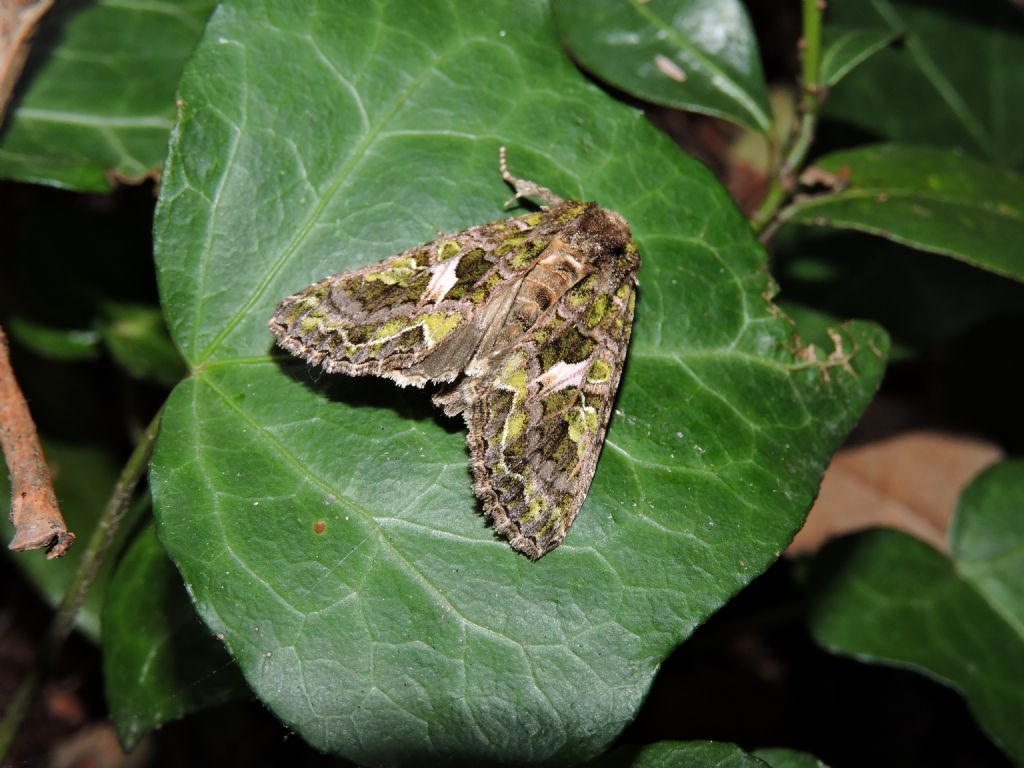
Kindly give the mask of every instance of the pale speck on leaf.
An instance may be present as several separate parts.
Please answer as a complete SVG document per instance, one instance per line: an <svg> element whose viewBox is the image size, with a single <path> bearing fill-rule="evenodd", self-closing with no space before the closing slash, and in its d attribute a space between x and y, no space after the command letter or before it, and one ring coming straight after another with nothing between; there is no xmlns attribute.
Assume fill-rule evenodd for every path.
<svg viewBox="0 0 1024 768"><path fill-rule="evenodd" d="M686 82L687 76L684 70L675 62L662 54L656 54L654 61L656 68L664 75L675 82L682 83Z"/></svg>

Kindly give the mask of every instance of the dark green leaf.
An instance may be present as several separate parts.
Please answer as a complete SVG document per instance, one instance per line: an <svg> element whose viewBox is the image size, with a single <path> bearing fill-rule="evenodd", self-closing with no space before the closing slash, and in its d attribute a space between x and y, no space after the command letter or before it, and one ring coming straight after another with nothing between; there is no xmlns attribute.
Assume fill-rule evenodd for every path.
<svg viewBox="0 0 1024 768"><path fill-rule="evenodd" d="M997 274L1024 280L1024 199L1024 178L949 150L895 145L878 145L830 154L816 161L820 168L848 182L836 192L800 198L781 213L783 221L869 232L912 247L948 255Z"/></svg>
<svg viewBox="0 0 1024 768"><path fill-rule="evenodd" d="M618 748L593 763L593 768L677 768L681 766L688 768L764 768L769 764L745 752L736 745L722 742L698 741L687 742L677 741L662 741L641 748L629 747Z"/></svg>
<svg viewBox="0 0 1024 768"><path fill-rule="evenodd" d="M839 322L836 316L807 305L791 300L778 300L777 305L794 324L803 346L815 345L820 350L830 350L833 342L831 335ZM889 349L888 359L890 364L913 357L915 351L902 346L897 340L893 340Z"/></svg>
<svg viewBox="0 0 1024 768"><path fill-rule="evenodd" d="M438 760L455 755L477 761L583 760L600 752L635 714L660 663L696 626L773 561L803 520L829 456L871 397L882 371L887 339L875 326L854 323L842 330L844 349L827 372L797 356L790 326L770 304L764 253L723 189L644 120L591 86L561 54L544 2L501 2L456 14L442 2L354 9L322 5L314 18L283 2L223 4L182 80L185 108L170 156L155 228L162 297L172 332L193 371L168 402L151 474L163 544L182 571L201 616L228 645L258 696L316 746L368 763ZM473 495L462 425L438 416L425 393L380 380L322 376L272 353L267 321L279 299L326 274L365 264L436 236L499 217L509 192L497 175L499 145L507 143L513 170L567 195L597 200L629 219L644 258L634 339L617 410L590 495L564 546L535 564L516 554L486 526Z"/></svg>
<svg viewBox="0 0 1024 768"><path fill-rule="evenodd" d="M770 131L772 119L756 41L746 12L739 0L719 0L713 4L696 0L662 0L652 3L642 0L555 0L553 8L560 36L566 41L575 59L601 79L637 97L659 104L721 117L762 132Z"/></svg>
<svg viewBox="0 0 1024 768"><path fill-rule="evenodd" d="M168 134L175 114L174 93L185 60L194 47L215 1L211 0L179 0L174 3L125 3L109 0L58 3L47 16L33 44L32 52L0 139L0 177L52 185L83 191L108 191L114 177L134 181L158 172L165 156Z"/></svg>
<svg viewBox="0 0 1024 768"><path fill-rule="evenodd" d="M827 24L823 32L823 46L821 62L821 82L830 87L834 86L855 68L899 38L901 33L882 28L865 28L849 27Z"/></svg>
<svg viewBox="0 0 1024 768"><path fill-rule="evenodd" d="M782 227L774 241L773 273L782 287L782 306L795 319L803 336L802 311L793 304L811 307L834 317L861 317L880 323L892 337L890 364L900 357L916 357L937 352L946 357L969 332L986 335L983 327L1004 328L1013 317L1024 319L1024 285L951 259L937 259L931 254L853 231L806 227ZM1001 363L993 358L989 366L972 366L982 378L996 373ZM804 338L809 341L821 340L821 334Z"/></svg>
<svg viewBox="0 0 1024 768"><path fill-rule="evenodd" d="M785 748L765 748L754 750L751 754L774 768L829 768L826 764L814 756L807 753Z"/></svg>
<svg viewBox="0 0 1024 768"><path fill-rule="evenodd" d="M959 572L1016 631L1024 640L1024 514L1024 460L1004 461L980 475L963 493L950 535L951 550Z"/></svg>
<svg viewBox="0 0 1024 768"><path fill-rule="evenodd" d="M69 529L77 535L77 540L62 558L48 561L42 551L7 553L37 587L51 606L56 606L62 598L115 483L119 469L117 460L100 446L94 445L79 446L46 440L44 450L52 475L61 511ZM104 594L114 563L112 558L105 561L78 616L77 627L93 640L99 637L99 618ZM0 517L0 528L5 543L11 539L14 532L8 515L10 492L6 465L0 461L0 496L5 510ZM126 537L122 532L119 541Z"/></svg>
<svg viewBox="0 0 1024 768"><path fill-rule="evenodd" d="M221 645L196 617L179 575L157 541L154 526L150 525L143 530L128 549L111 582L103 612L103 643L105 687L111 715L123 745L129 750L151 729L207 707L228 701L247 700L251 695L234 663Z"/></svg>
<svg viewBox="0 0 1024 768"><path fill-rule="evenodd" d="M115 361L129 372L133 377L152 380L169 387L181 380L187 370L169 336L163 314L157 307L109 302L102 307L105 319L101 327L102 336Z"/></svg>
<svg viewBox="0 0 1024 768"><path fill-rule="evenodd" d="M906 35L901 45L878 52L843 80L829 95L824 116L858 127L876 137L900 141L958 146L1002 165L1017 166L1024 157L1024 110L1019 108L1020 95L1024 90L1024 29L1020 12L1010 3L964 3L959 0L935 0L923 3L912 0L847 0L829 4L829 23L874 28L890 33Z"/></svg>
<svg viewBox="0 0 1024 768"><path fill-rule="evenodd" d="M1019 724L1024 721L1024 636L988 603L971 582L962 577L954 564L921 542L897 531L877 530L840 540L824 549L814 561L809 580L814 594L810 616L811 628L816 640L828 649L862 659L915 669L961 691L980 725L1017 761L1024 760L1024 737ZM1019 550L1023 542L1018 538L1011 544ZM1019 513L1018 507L1004 514ZM1000 529L995 536L1007 534Z"/></svg>
<svg viewBox="0 0 1024 768"><path fill-rule="evenodd" d="M6 329L11 338L39 355L56 360L72 361L93 359L97 356L100 337L98 333L92 330L58 328L41 325L25 318L14 316L6 324Z"/></svg>

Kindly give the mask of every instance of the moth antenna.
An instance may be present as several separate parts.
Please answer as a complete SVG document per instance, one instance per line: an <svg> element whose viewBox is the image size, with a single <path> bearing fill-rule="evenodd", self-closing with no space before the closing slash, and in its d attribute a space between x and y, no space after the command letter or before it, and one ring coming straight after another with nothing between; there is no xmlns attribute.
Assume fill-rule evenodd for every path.
<svg viewBox="0 0 1024 768"><path fill-rule="evenodd" d="M516 177L509 172L507 162L507 152L505 147L501 146L499 152L499 166L503 180L515 189L515 195L504 204L506 208L517 202L520 198L531 197L540 200L549 205L557 205L565 201L553 191L534 182Z"/></svg>

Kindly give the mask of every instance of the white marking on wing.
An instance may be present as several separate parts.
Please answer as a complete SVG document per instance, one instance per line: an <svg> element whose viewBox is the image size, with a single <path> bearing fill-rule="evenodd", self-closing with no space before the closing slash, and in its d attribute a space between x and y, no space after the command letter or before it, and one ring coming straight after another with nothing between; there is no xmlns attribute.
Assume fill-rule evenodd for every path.
<svg viewBox="0 0 1024 768"><path fill-rule="evenodd" d="M431 278L421 300L424 303L429 301L438 302L444 298L457 281L456 269L462 257L453 257L440 262L431 267Z"/></svg>
<svg viewBox="0 0 1024 768"><path fill-rule="evenodd" d="M547 394L559 391L568 387L580 387L592 362L588 359L583 361L571 364L560 361L538 377L534 381L540 384L542 394Z"/></svg>

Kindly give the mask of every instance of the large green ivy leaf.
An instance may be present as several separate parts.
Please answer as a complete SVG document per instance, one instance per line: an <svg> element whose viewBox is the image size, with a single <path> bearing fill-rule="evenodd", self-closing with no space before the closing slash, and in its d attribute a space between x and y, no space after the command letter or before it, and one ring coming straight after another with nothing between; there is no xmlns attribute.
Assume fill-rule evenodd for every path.
<svg viewBox="0 0 1024 768"><path fill-rule="evenodd" d="M772 128L772 117L755 35L740 0L719 0L713 4L697 0L660 0L656 4L640 0L555 0L552 5L559 32L579 62L603 80L639 98L677 108L717 116L766 133Z"/></svg>
<svg viewBox="0 0 1024 768"><path fill-rule="evenodd" d="M203 708L230 700L247 700L251 696L232 660L196 617L179 576L158 542L153 524L142 530L127 550L108 589L103 611L103 648L105 688L112 718L117 726L121 741L129 750L151 729Z"/></svg>
<svg viewBox="0 0 1024 768"><path fill-rule="evenodd" d="M582 760L599 752L635 714L661 660L714 610L774 560L803 520L829 456L868 401L881 375L887 341L876 326L853 323L840 332L843 349L818 362L795 348L790 325L766 299L772 289L760 247L722 188L638 115L587 83L560 51L545 2L504 2L456 11L441 1L404 5L320 6L312 16L283 1L221 5L182 80L183 115L175 131L155 227L162 301L174 336L192 372L169 400L151 472L160 539L181 570L201 616L224 640L257 695L314 745L368 763L450 758L487 761ZM589 497L564 546L535 564L516 554L486 526L473 495L462 424L437 415L426 393L398 388L386 380L323 376L273 353L266 323L278 299L331 272L361 265L436 236L499 217L508 191L497 175L499 145L507 144L513 170L571 196L600 200L629 219L645 260L634 338L618 406Z"/></svg>
<svg viewBox="0 0 1024 768"><path fill-rule="evenodd" d="M1020 501L1024 494L1024 461L1012 461L993 468L980 475L963 495L951 533L952 561L905 533L879 530L853 536L826 547L812 564L809 581L812 587L811 629L818 642L831 650L858 658L916 669L961 691L978 721L1017 762L1024 761L1024 737L1019 724L1024 721L1024 625L1019 621L1024 609L1020 562L1024 544L1024 531L1020 524Z"/></svg>
<svg viewBox="0 0 1024 768"><path fill-rule="evenodd" d="M837 192L800 198L780 214L783 221L870 232L919 249L945 254L999 274L1024 280L1024 252L1019 245L1024 241L1024 178L1012 172L948 150L900 145L878 145L833 153L818 160L816 166L846 180Z"/></svg>
<svg viewBox="0 0 1024 768"><path fill-rule="evenodd" d="M192 51L215 2L211 0L179 0L174 3L155 3L142 0L99 0L94 3L58 3L45 19L0 136L0 178L48 184L83 191L107 191L114 177L133 181L159 170L166 154L168 133L175 115L174 94L185 60Z"/></svg>
<svg viewBox="0 0 1024 768"><path fill-rule="evenodd" d="M878 52L849 75L829 94L824 116L855 126L873 135L893 140L958 146L1001 164L1016 166L1024 159L1024 110L1019 108L1020 93L1024 92L1024 25L1019 11L1007 3L963 3L958 0L935 0L924 3L913 0L847 0L829 4L829 24L874 28L903 36L902 45Z"/></svg>

